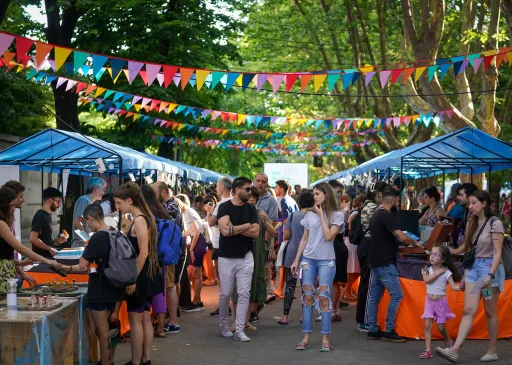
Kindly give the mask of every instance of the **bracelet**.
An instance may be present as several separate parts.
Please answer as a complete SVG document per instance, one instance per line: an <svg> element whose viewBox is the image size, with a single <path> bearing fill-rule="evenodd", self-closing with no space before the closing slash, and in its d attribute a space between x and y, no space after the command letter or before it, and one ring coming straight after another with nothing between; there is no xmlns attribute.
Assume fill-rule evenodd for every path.
<svg viewBox="0 0 512 365"><path fill-rule="evenodd" d="M495 279L495 274L494 274L491 272L489 272L488 275L493 279Z"/></svg>

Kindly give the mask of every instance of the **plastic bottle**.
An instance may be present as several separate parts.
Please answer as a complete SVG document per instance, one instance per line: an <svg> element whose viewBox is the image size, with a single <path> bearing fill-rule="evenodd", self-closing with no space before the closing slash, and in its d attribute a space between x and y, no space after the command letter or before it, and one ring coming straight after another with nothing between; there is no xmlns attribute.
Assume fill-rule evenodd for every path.
<svg viewBox="0 0 512 365"><path fill-rule="evenodd" d="M7 295L7 307L9 311L16 311L17 309L17 279L8 279L8 285L9 287Z"/></svg>
<svg viewBox="0 0 512 365"><path fill-rule="evenodd" d="M482 290L482 293L484 300L491 300L492 296L492 293L491 288L486 288Z"/></svg>

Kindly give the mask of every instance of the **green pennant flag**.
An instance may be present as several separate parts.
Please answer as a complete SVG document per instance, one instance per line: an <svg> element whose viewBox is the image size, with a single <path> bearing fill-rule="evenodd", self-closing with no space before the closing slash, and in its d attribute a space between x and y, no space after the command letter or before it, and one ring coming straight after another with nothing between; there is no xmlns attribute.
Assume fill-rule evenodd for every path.
<svg viewBox="0 0 512 365"><path fill-rule="evenodd" d="M333 74L329 74L328 77L328 88L329 92L333 92L332 91L336 83L340 77L340 73L337 73Z"/></svg>
<svg viewBox="0 0 512 365"><path fill-rule="evenodd" d="M78 71L84 64L87 59L90 55L90 54L83 52L75 51L73 52L74 60L74 67L73 72L75 75Z"/></svg>
<svg viewBox="0 0 512 365"><path fill-rule="evenodd" d="M428 77L429 81L432 81L433 77L439 68L439 65L428 66Z"/></svg>

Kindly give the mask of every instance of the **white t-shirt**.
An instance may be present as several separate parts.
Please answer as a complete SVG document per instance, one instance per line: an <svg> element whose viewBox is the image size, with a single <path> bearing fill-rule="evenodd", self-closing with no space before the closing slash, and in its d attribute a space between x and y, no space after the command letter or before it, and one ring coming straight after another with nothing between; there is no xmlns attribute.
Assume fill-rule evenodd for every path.
<svg viewBox="0 0 512 365"><path fill-rule="evenodd" d="M332 260L336 259L333 244L334 240L328 241L323 236L320 217L314 212L309 211L305 215L301 223L309 232L309 237L308 242L302 256L310 259L321 260ZM331 217L332 223L331 225L336 225L342 227L344 226L344 214L340 210L332 213ZM325 215L325 216L327 220L327 215Z"/></svg>
<svg viewBox="0 0 512 365"><path fill-rule="evenodd" d="M212 234L212 244L213 248L218 249L219 249L220 234L220 230L218 227L218 223L215 227L210 227ZM219 208L221 204L232 199L232 197L228 197L221 200L219 202L216 206L212 215L216 217L217 217Z"/></svg>
<svg viewBox="0 0 512 365"><path fill-rule="evenodd" d="M427 294L438 295L445 295L446 293L446 286L450 277L453 275L451 271L450 270L446 270L446 272L434 281L428 284L427 285ZM430 266L428 271L430 276L434 273L432 266Z"/></svg>
<svg viewBox="0 0 512 365"><path fill-rule="evenodd" d="M192 237L194 232L191 226L191 222L195 222L198 229L199 229L200 233L204 234L204 227L203 227L201 218L195 210L191 208L186 208L186 212L184 222L185 230L191 232Z"/></svg>

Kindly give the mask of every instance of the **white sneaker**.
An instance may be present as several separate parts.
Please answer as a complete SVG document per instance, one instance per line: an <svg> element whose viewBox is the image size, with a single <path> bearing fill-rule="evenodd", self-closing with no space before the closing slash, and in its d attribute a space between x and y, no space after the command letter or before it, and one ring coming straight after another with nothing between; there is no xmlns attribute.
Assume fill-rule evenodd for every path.
<svg viewBox="0 0 512 365"><path fill-rule="evenodd" d="M221 326L221 332L223 337L233 337L233 333L231 331L229 327L225 327L227 328Z"/></svg>
<svg viewBox="0 0 512 365"><path fill-rule="evenodd" d="M234 338L234 340L244 342L249 342L250 340L250 338L246 336L244 332L239 332L241 333L235 333Z"/></svg>

